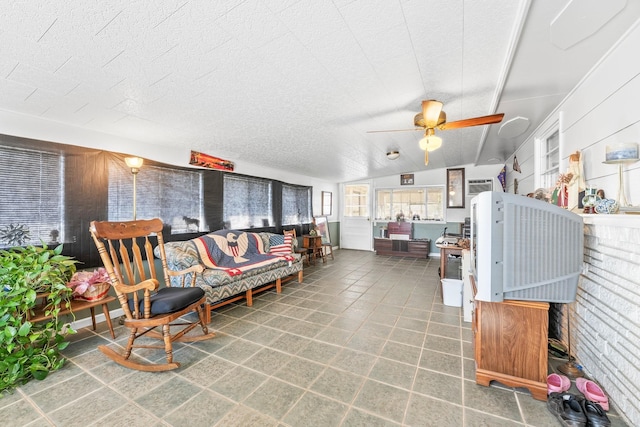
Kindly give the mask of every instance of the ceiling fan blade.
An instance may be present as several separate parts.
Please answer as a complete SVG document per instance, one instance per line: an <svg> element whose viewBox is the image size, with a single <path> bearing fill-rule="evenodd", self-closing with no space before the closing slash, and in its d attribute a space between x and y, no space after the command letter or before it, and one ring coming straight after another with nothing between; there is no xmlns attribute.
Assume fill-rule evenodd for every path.
<svg viewBox="0 0 640 427"><path fill-rule="evenodd" d="M445 123L437 127L442 130L447 130L456 129L475 126L482 125L492 124L501 122L505 114L503 113L491 115L478 117L466 119L450 122Z"/></svg>
<svg viewBox="0 0 640 427"><path fill-rule="evenodd" d="M422 128L416 128L412 129L408 129L388 130L382 130L368 131L365 133L376 133L395 132L415 131L424 131L424 129Z"/></svg>
<svg viewBox="0 0 640 427"><path fill-rule="evenodd" d="M425 125L425 127L430 128L437 126L440 116L441 110L442 112L443 103L439 101L433 100L426 100L422 102L422 113Z"/></svg>

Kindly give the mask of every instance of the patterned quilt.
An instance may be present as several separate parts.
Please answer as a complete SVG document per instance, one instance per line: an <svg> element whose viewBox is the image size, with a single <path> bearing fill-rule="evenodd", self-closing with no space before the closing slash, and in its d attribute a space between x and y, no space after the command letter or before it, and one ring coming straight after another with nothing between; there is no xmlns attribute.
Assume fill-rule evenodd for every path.
<svg viewBox="0 0 640 427"><path fill-rule="evenodd" d="M259 269L263 267L278 263L284 260L293 262L294 258L290 255L273 255L265 252L264 243L261 237L256 233L245 232L232 230L221 230L193 239L200 261L206 268L224 271L231 276L237 276L254 269Z"/></svg>

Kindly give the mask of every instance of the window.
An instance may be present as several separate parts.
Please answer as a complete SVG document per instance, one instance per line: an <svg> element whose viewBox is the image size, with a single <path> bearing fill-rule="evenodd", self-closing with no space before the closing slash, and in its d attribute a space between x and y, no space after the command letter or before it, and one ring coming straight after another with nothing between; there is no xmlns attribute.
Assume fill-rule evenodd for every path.
<svg viewBox="0 0 640 427"><path fill-rule="evenodd" d="M255 178L225 174L224 183L223 220L227 228L236 229L242 229L268 227L273 224L272 193L272 186L271 181Z"/></svg>
<svg viewBox="0 0 640 427"><path fill-rule="evenodd" d="M441 221L445 221L445 200L444 187L433 186L431 187L426 187L427 197L427 213L426 220Z"/></svg>
<svg viewBox="0 0 640 427"><path fill-rule="evenodd" d="M60 153L7 147L0 147L0 178L2 182L0 189L0 247L24 246L30 244L39 245L43 242L49 245L56 245L64 240L62 233L64 229L64 193L63 189L64 159Z"/></svg>
<svg viewBox="0 0 640 427"><path fill-rule="evenodd" d="M559 175L560 146L559 135L557 124L552 131L548 135L536 140L536 148L538 153L537 181L536 188L554 188Z"/></svg>
<svg viewBox="0 0 640 427"><path fill-rule="evenodd" d="M344 216L349 217L369 217L368 195L369 189L369 184L349 184L345 185L344 196Z"/></svg>
<svg viewBox="0 0 640 427"><path fill-rule="evenodd" d="M311 187L305 187L286 184L282 184L282 225L293 225L307 223L311 223L311 214L312 210L311 197Z"/></svg>
<svg viewBox="0 0 640 427"><path fill-rule="evenodd" d="M429 186L406 189L380 189L376 190L376 215L375 219L395 221L402 217L405 220L417 220L444 221L444 207L445 195L443 186Z"/></svg>
<svg viewBox="0 0 640 427"><path fill-rule="evenodd" d="M142 219L161 218L164 223L171 226L171 234L178 234L202 231L208 231L208 227L203 223L202 202L202 176L200 172L148 165L143 165L136 178L136 218ZM109 161L108 217L110 221L133 220L133 177L131 171L122 160L115 158Z"/></svg>

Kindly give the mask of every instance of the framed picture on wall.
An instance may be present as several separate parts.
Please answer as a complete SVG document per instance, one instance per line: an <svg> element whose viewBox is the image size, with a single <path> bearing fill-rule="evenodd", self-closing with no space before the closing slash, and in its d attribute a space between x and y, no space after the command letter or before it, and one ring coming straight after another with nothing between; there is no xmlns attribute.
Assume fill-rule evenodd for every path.
<svg viewBox="0 0 640 427"><path fill-rule="evenodd" d="M457 168L455 169L447 169L447 208L465 208L465 168Z"/></svg>
<svg viewBox="0 0 640 427"><path fill-rule="evenodd" d="M414 174L402 174L401 177L401 185L414 185Z"/></svg>
<svg viewBox="0 0 640 427"><path fill-rule="evenodd" d="M321 214L324 216L331 216L332 214L332 192L322 191L321 193L322 203Z"/></svg>

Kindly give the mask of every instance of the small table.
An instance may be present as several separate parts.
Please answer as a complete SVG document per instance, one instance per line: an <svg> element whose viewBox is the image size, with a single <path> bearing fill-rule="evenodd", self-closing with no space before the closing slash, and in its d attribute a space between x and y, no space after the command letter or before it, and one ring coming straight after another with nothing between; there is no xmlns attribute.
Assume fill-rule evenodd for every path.
<svg viewBox="0 0 640 427"><path fill-rule="evenodd" d="M447 262L448 255L462 255L462 247L455 245L445 245L437 244L436 247L440 248L440 278L445 279Z"/></svg>
<svg viewBox="0 0 640 427"><path fill-rule="evenodd" d="M313 262L315 266L315 259L318 257L322 258L324 264L326 260L324 253L322 243L322 236L318 235L313 236L311 235L303 235L303 247L307 249L307 255L309 263Z"/></svg>
<svg viewBox="0 0 640 427"><path fill-rule="evenodd" d="M115 339L115 334L109 312L108 303L116 300L115 296L109 295L99 300L90 301L77 300L73 299L70 302L70 308L61 308L59 315L64 315L72 312L74 313L85 309L89 309L91 315L93 330L96 331L95 306L101 306L112 338ZM46 302L47 293L39 293L37 296L38 302L33 311L33 316L29 315L27 316L27 320L34 322L38 322L50 319L51 316L45 314Z"/></svg>

